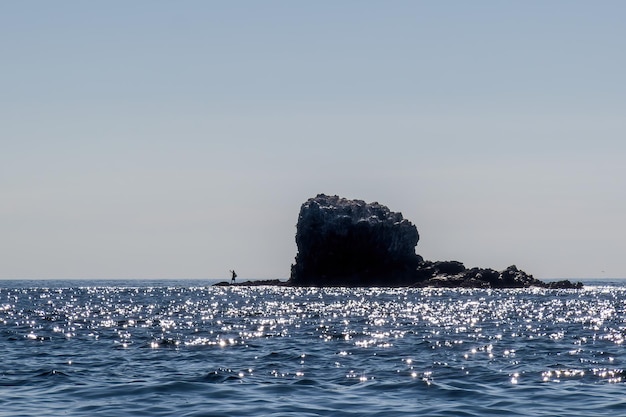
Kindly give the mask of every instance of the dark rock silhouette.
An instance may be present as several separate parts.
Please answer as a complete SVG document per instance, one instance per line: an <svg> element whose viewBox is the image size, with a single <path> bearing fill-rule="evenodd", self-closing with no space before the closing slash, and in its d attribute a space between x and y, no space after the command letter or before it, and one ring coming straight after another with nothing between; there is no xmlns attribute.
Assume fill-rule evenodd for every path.
<svg viewBox="0 0 626 417"><path fill-rule="evenodd" d="M296 239L298 251L290 282L294 285L341 285L358 286L410 284L413 280L414 272L423 259L415 253L415 247L419 239L417 228L400 214L392 212L386 207L377 203L368 204L360 200L349 200L335 196L321 194L304 203L301 207L297 226Z"/></svg>
<svg viewBox="0 0 626 417"><path fill-rule="evenodd" d="M450 287L518 288L534 286L550 288L581 288L583 284L564 281L545 283L522 271L513 265L500 272L491 269L475 268L467 269L462 262L454 261L427 261L414 252L419 239L417 228L400 213L390 211L387 207L376 202L368 204L361 200L350 200L336 196L319 195L305 202L301 207L297 223L296 242L298 251L288 284L296 286L427 286Z"/></svg>

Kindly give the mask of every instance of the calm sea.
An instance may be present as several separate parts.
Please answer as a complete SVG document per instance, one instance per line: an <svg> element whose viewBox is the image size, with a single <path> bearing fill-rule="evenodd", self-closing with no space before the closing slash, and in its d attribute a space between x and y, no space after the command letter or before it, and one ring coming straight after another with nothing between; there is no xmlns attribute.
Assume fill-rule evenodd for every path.
<svg viewBox="0 0 626 417"><path fill-rule="evenodd" d="M0 416L456 416L626 416L626 282L588 281L584 290L387 289L297 288L273 287L211 287L209 281L64 281L0 281Z"/></svg>

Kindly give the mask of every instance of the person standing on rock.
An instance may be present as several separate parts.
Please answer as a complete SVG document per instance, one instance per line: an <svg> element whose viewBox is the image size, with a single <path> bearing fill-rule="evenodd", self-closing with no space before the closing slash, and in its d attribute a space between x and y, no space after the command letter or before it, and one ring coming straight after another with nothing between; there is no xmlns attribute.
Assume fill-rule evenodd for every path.
<svg viewBox="0 0 626 417"><path fill-rule="evenodd" d="M234 284L235 284L235 280L237 276L236 272L234 270L230 270L231 276L231 285Z"/></svg>

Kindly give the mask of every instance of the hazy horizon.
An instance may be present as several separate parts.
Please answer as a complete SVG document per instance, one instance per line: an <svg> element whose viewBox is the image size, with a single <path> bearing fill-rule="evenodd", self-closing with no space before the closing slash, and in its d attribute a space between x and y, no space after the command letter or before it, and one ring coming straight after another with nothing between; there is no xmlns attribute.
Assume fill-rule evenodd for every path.
<svg viewBox="0 0 626 417"><path fill-rule="evenodd" d="M624 231L626 227L626 140L625 25L626 3L618 1L475 2L407 1L288 2L112 1L99 3L63 0L59 1L4 2L0 6L0 48L3 58L3 76L0 82L0 279L222 279L234 268L242 279L287 278L296 254L295 227L301 203L320 193L382 203L414 223L421 236L415 252L430 260L458 260L469 266L503 269L513 264L541 279L626 278Z"/></svg>

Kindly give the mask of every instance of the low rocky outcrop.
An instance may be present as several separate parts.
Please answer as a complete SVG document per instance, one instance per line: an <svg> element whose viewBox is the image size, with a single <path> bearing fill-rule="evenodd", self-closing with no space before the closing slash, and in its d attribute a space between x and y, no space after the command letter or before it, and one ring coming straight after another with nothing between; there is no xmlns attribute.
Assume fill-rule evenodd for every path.
<svg viewBox="0 0 626 417"><path fill-rule="evenodd" d="M241 286L245 287L250 286L283 286L287 285L287 281L282 281L278 279L269 279L265 280L248 280L243 282L233 283L227 281L223 281L213 284L213 286Z"/></svg>
<svg viewBox="0 0 626 417"><path fill-rule="evenodd" d="M296 286L421 286L505 288L520 288L534 286L550 288L580 288L583 284L566 281L545 283L512 265L503 271L480 268L467 269L463 263L456 261L426 261L414 251L420 238L416 227L400 213L390 211L387 207L376 202L371 203L320 194L301 205L297 224L296 241L298 251L288 284Z"/></svg>

